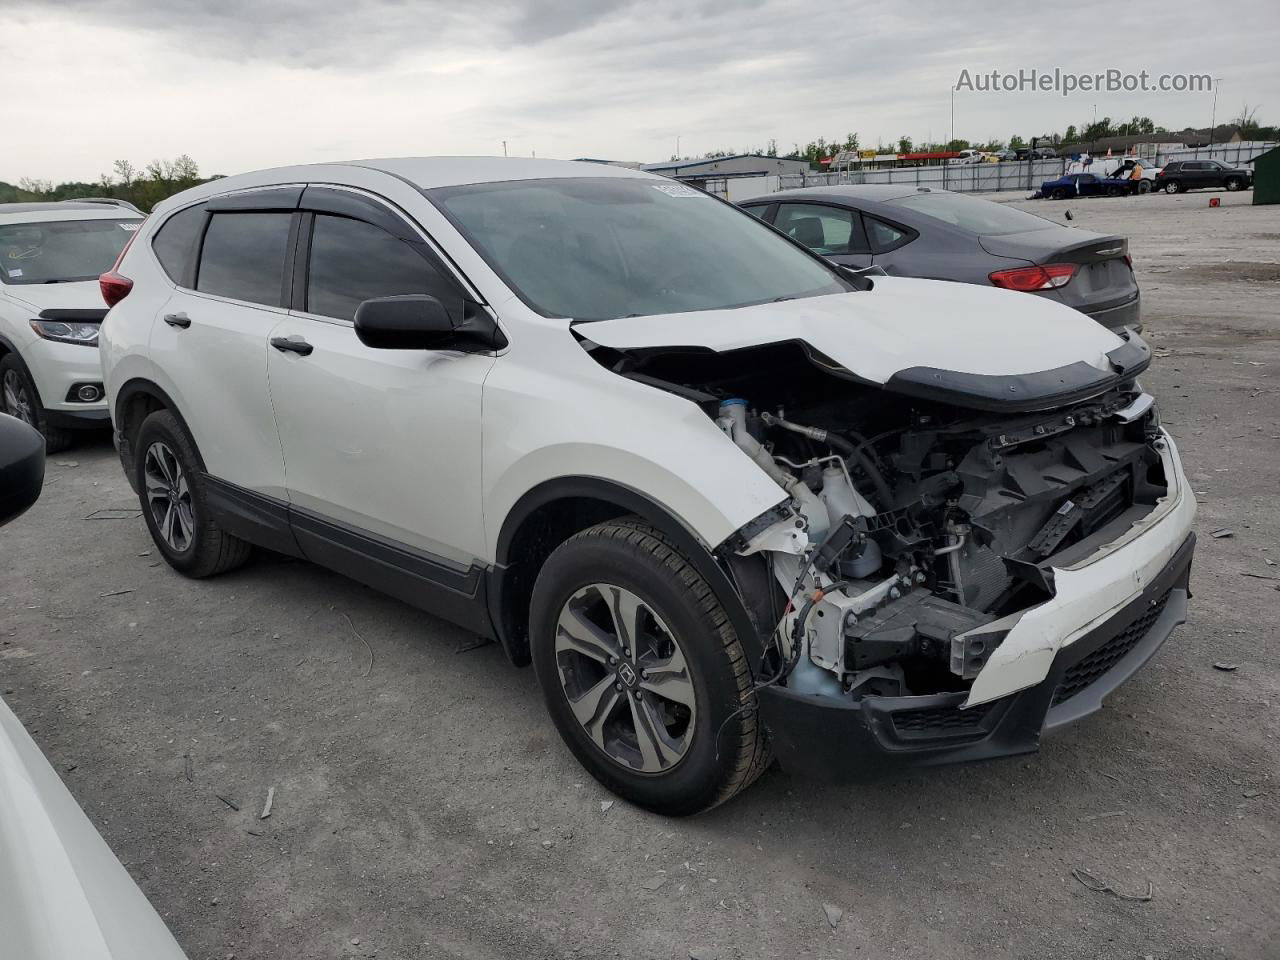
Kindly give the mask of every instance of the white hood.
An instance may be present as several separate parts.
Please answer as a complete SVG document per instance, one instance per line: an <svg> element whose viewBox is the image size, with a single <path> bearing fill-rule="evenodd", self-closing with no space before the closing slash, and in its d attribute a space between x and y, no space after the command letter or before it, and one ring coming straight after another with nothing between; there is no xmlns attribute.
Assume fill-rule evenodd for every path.
<svg viewBox="0 0 1280 960"><path fill-rule="evenodd" d="M576 329L584 338L610 348L704 347L719 352L775 342L801 340L864 380L885 384L896 372L916 366L969 374L1005 376L1044 372L1082 361L1103 372L1109 369L1105 354L1121 346L1124 341L1088 317L1062 304L1027 294L967 284L917 279L876 277L873 290L801 299L726 310L624 318L580 324Z"/></svg>
<svg viewBox="0 0 1280 960"><path fill-rule="evenodd" d="M92 280L44 284L9 284L3 289L9 299L28 305L36 311L47 309L106 309L97 279Z"/></svg>

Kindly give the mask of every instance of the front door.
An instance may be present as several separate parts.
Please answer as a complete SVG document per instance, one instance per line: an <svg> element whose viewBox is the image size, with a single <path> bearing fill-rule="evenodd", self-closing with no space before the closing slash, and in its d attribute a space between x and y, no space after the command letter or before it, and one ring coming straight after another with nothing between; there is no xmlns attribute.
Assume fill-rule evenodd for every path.
<svg viewBox="0 0 1280 960"><path fill-rule="evenodd" d="M300 547L307 556L416 603L420 593L472 594L484 543L481 507L481 389L494 357L449 351L372 349L359 341L352 320L362 300L401 294L428 294L439 297L451 311L462 309L461 287L433 255L414 227L387 210L366 219L326 212L318 197L339 192L308 187L299 242L299 279L294 292L295 310L272 331L267 363L272 401L284 456L291 517ZM330 206L360 213L347 202Z"/></svg>

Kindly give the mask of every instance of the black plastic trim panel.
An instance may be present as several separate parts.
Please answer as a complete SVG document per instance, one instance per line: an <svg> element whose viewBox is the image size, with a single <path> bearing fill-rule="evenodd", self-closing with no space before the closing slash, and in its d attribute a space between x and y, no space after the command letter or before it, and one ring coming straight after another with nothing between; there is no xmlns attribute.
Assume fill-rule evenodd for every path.
<svg viewBox="0 0 1280 960"><path fill-rule="evenodd" d="M107 312L105 308L98 309L94 308L79 308L75 309L67 308L48 308L40 311L38 318L68 322L101 322L105 317Z"/></svg>
<svg viewBox="0 0 1280 960"><path fill-rule="evenodd" d="M1140 595L1089 633L1060 651L1042 683L989 703L962 710L967 692L901 697L846 697L800 693L777 685L759 691L760 710L781 766L790 772L832 782L864 781L901 770L1018 755L1038 750L1042 734L1082 718L1101 708L1103 700L1147 662L1185 618L1195 537L1192 532ZM1133 628L1143 631L1141 638L1084 686L1073 685L1066 700L1058 692L1076 669Z"/></svg>
<svg viewBox="0 0 1280 960"><path fill-rule="evenodd" d="M1150 348L1136 332L1129 330L1124 334L1126 342L1107 354L1112 369L1105 373L1082 361L1045 371L1015 375L989 375L973 374L928 367L911 367L895 373L884 386L892 392L972 409L997 412L1027 412L1061 406L1089 398L1139 374L1149 366L1152 356Z"/></svg>
<svg viewBox="0 0 1280 960"><path fill-rule="evenodd" d="M207 202L206 208L210 213L232 211L291 211L297 209L304 189L302 185L278 186L240 191L210 198Z"/></svg>
<svg viewBox="0 0 1280 960"><path fill-rule="evenodd" d="M444 618L490 639L495 636L487 605L485 569L478 564L460 565L435 555L332 520L279 499L248 490L205 473L202 479L214 519L228 532L247 541L278 552L310 560L414 606Z"/></svg>

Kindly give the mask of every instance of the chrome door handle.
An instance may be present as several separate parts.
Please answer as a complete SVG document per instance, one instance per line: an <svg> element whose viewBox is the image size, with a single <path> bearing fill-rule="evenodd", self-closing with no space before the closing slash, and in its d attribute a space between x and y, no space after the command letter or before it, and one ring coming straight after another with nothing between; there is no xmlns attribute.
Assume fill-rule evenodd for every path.
<svg viewBox="0 0 1280 960"><path fill-rule="evenodd" d="M192 320L183 312L166 314L162 317L165 323L174 328L185 329L190 327Z"/></svg>

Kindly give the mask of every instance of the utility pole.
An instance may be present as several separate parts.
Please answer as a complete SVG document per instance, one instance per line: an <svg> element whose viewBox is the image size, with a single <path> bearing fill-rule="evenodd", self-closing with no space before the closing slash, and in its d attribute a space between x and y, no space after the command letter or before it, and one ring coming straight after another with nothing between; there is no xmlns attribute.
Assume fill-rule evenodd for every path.
<svg viewBox="0 0 1280 960"><path fill-rule="evenodd" d="M1216 104L1218 93L1218 84L1222 78L1213 78L1213 105L1211 117L1211 124L1209 134L1209 142L1210 156L1212 153L1212 149L1215 131L1216 131Z"/></svg>
<svg viewBox="0 0 1280 960"><path fill-rule="evenodd" d="M676 159L679 160L680 158L680 136L678 133L676 136Z"/></svg>
<svg viewBox="0 0 1280 960"><path fill-rule="evenodd" d="M950 110L951 114L950 121L950 125L951 135L950 139L953 143L955 139L955 130L954 123L955 119L954 104L954 97L955 89L953 85L950 90Z"/></svg>
<svg viewBox="0 0 1280 960"><path fill-rule="evenodd" d="M503 154L504 158L508 156L507 147L507 141L503 139L502 143L503 147Z"/></svg>

